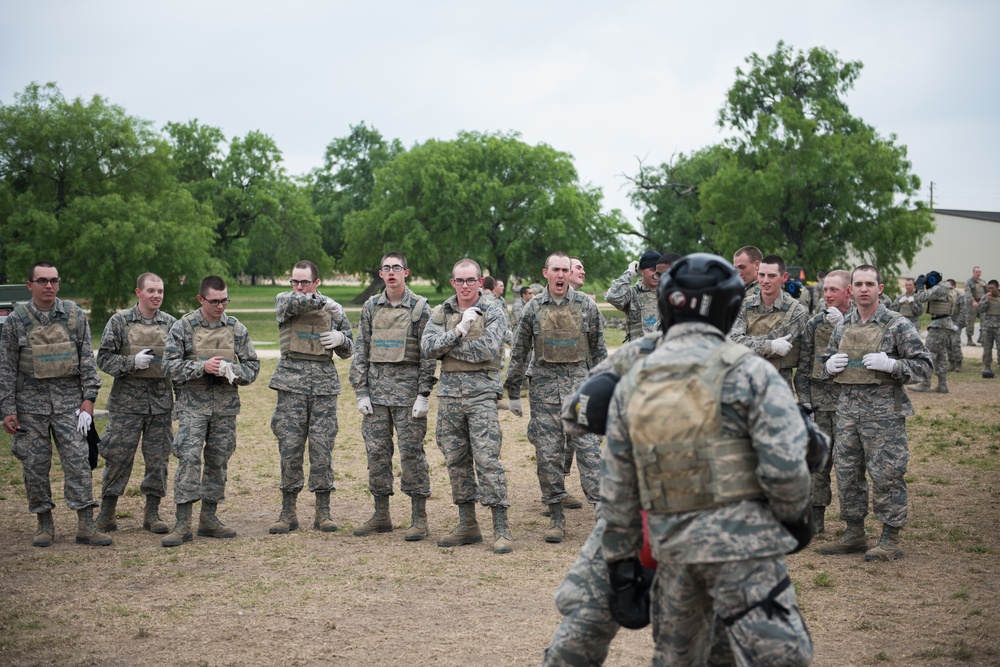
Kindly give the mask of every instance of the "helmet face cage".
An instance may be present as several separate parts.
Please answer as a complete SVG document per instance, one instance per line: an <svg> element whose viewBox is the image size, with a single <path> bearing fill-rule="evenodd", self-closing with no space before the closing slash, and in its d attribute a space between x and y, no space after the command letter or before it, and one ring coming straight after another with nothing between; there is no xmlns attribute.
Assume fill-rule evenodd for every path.
<svg viewBox="0 0 1000 667"><path fill-rule="evenodd" d="M714 326L724 333L728 332L737 317L744 298L744 284L737 271L729 262L718 256L705 253L695 253L679 259L661 279L658 288L658 301L663 331L678 322L688 320L702 321Z"/></svg>

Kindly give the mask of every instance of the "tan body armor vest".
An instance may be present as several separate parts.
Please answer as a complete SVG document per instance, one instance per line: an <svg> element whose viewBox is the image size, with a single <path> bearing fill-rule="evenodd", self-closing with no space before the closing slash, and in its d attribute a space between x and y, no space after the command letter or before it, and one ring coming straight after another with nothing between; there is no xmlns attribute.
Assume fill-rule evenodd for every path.
<svg viewBox="0 0 1000 667"><path fill-rule="evenodd" d="M981 300L985 295L987 291L986 287L978 281L969 281L970 289L973 299L977 301Z"/></svg>
<svg viewBox="0 0 1000 667"><path fill-rule="evenodd" d="M419 322L426 299L421 296L412 308L373 306L371 341L369 351L370 362L418 364L420 360L420 342L417 338L415 324Z"/></svg>
<svg viewBox="0 0 1000 667"><path fill-rule="evenodd" d="M164 378L162 366L163 354L166 346L168 329L167 325L157 323L149 324L143 323L139 318L131 319L127 310L125 313L127 338L119 353L124 356L132 356L145 349L150 349L154 357L147 369L137 369L130 373L130 377L145 378Z"/></svg>
<svg viewBox="0 0 1000 667"><path fill-rule="evenodd" d="M995 297L991 297L987 303L987 307L983 314L988 315L996 316L1000 316L1000 295Z"/></svg>
<svg viewBox="0 0 1000 667"><path fill-rule="evenodd" d="M79 316L79 309L73 302L63 301L68 320L61 320L45 325L23 304L18 304L15 309L25 326L27 335L27 347L21 349L18 367L19 372L37 379L51 379L79 375L79 356L75 331L70 328L69 322Z"/></svg>
<svg viewBox="0 0 1000 667"><path fill-rule="evenodd" d="M905 317L910 318L914 318L919 316L919 312L916 306L913 302L900 302L898 308L898 312Z"/></svg>
<svg viewBox="0 0 1000 667"><path fill-rule="evenodd" d="M721 409L722 386L728 372L751 353L749 348L725 341L708 359L699 363L683 362L649 365L649 359L635 366L635 390L628 400L629 432L637 468L641 505L645 510L657 513L674 513L715 508L744 499L762 498L763 494L756 476L757 457L749 438L726 437L722 432Z"/></svg>
<svg viewBox="0 0 1000 667"><path fill-rule="evenodd" d="M209 328L201 325L191 317L184 316L188 323L192 328L193 348L191 353L185 357L186 360L203 362L215 357L221 357L229 363L233 363L235 359L235 334L234 327L227 324L221 327Z"/></svg>
<svg viewBox="0 0 1000 667"><path fill-rule="evenodd" d="M535 352L538 358L549 363L577 363L589 360L589 342L584 329L584 312L581 300L589 298L577 292L573 301L557 305L553 303L539 304L538 316L539 322L539 329L535 336Z"/></svg>
<svg viewBox="0 0 1000 667"><path fill-rule="evenodd" d="M502 369L502 355L485 362L470 362L455 358L449 352L443 356L441 368L442 372L498 371ZM462 312L452 312L446 316L443 303L434 309L433 316L436 323L444 325L446 330L451 330L461 322ZM485 314L476 319L469 328L468 333L463 336L465 340L474 341L481 337L485 330Z"/></svg>
<svg viewBox="0 0 1000 667"><path fill-rule="evenodd" d="M320 341L320 335L325 332L330 331L332 327L332 316L327 310L315 309L295 316L280 326L279 337L280 351L283 358L320 362L332 360L333 351L326 349Z"/></svg>
<svg viewBox="0 0 1000 667"><path fill-rule="evenodd" d="M927 303L927 312L933 316L950 316L957 302L957 296L953 290L949 290L944 298L938 298Z"/></svg>
<svg viewBox="0 0 1000 667"><path fill-rule="evenodd" d="M847 367L834 377L834 382L842 384L899 384L887 373L869 370L863 366L864 354L881 352L886 330L891 324L903 315L886 311L885 317L878 321L871 321L864 323L844 323L842 336L837 353L846 353L849 358Z"/></svg>
<svg viewBox="0 0 1000 667"><path fill-rule="evenodd" d="M647 333L654 331L659 317L657 294L656 290L637 290L627 317L627 340L637 340Z"/></svg>
<svg viewBox="0 0 1000 667"><path fill-rule="evenodd" d="M759 337L765 337L781 327L790 323L794 314L793 308L796 301L785 302L783 298L781 305L777 310L766 313L759 313L748 309L746 313L747 321L747 333L752 336ZM789 369L797 367L800 354L801 342L796 339L790 341L792 345L790 350L784 357L771 357L765 358L777 369Z"/></svg>
<svg viewBox="0 0 1000 667"><path fill-rule="evenodd" d="M814 380L820 380L824 369L825 361L823 358L827 354L827 350L834 328L824 318L816 328L814 334L814 355L809 377Z"/></svg>

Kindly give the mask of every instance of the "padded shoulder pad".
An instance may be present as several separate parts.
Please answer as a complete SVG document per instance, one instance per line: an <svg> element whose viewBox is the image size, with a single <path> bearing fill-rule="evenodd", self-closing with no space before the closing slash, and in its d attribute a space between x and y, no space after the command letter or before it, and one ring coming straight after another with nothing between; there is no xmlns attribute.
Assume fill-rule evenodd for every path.
<svg viewBox="0 0 1000 667"><path fill-rule="evenodd" d="M411 322L416 323L420 321L422 315L423 309L424 304L426 304L428 300L424 297L418 297L416 302L411 311Z"/></svg>
<svg viewBox="0 0 1000 667"><path fill-rule="evenodd" d="M439 325L443 325L445 322L444 304L440 304L432 310L432 319L435 324Z"/></svg>

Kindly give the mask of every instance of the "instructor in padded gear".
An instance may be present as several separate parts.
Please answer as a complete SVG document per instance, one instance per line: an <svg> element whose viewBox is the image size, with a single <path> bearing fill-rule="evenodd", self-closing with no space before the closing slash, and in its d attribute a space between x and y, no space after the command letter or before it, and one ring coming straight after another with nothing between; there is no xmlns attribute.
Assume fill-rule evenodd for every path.
<svg viewBox="0 0 1000 667"><path fill-rule="evenodd" d="M643 586L636 565L642 543L640 508L647 511L653 555L659 564L653 587L654 664L705 665L710 653L712 628L727 639L736 665L807 665L813 649L788 576L785 554L798 544L783 524L800 521L809 511L810 474L805 459L809 436L788 387L772 364L725 338L742 306L744 285L735 268L720 257L698 253L680 259L661 280L657 296L665 335L662 344L629 371L616 388L609 411L601 481L601 513L608 523L601 543L609 569L613 614L628 604L630 589Z"/></svg>

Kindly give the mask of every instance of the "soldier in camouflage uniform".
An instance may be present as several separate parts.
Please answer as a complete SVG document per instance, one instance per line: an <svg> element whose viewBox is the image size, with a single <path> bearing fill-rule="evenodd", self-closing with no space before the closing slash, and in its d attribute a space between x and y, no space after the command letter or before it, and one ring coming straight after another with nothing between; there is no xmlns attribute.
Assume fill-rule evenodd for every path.
<svg viewBox="0 0 1000 667"><path fill-rule="evenodd" d="M426 500L430 495L429 469L424 447L430 393L436 381L434 377L435 361L421 354L420 341L431 314L426 298L416 296L405 284L409 271L406 258L401 253L391 252L382 257L380 274L386 286L383 292L368 299L362 307L357 343L349 378L357 396L357 409L362 415L362 432L365 442L369 476L369 490L374 498L375 510L372 518L354 530L354 534L360 536L393 531L388 499L393 493L393 429L397 436L402 474L400 485L402 492L411 498L412 521L404 536L405 541L421 541L428 535Z"/></svg>
<svg viewBox="0 0 1000 667"><path fill-rule="evenodd" d="M529 397L531 412L527 435L536 450L537 471L544 504L550 506L550 526L544 535L547 542L560 543L566 534L562 502L565 495L564 455L567 437L573 437L582 486L588 503L597 504L600 439L592 434L584 436L567 436L563 431L560 416L562 402L586 376L589 369L604 359L607 354L600 314L594 301L572 289L569 284L571 269L569 257L563 253L554 253L547 258L543 274L547 280L546 291L527 304L516 332L504 388L508 393L510 411L517 416L522 416L520 393L525 374L530 374Z"/></svg>
<svg viewBox="0 0 1000 667"><path fill-rule="evenodd" d="M920 328L920 321L921 309L916 303L916 291L914 278L907 278L904 283L904 293L898 296L889 309L898 312L909 320L919 332Z"/></svg>
<svg viewBox="0 0 1000 667"><path fill-rule="evenodd" d="M794 384L799 402L812 410L814 419L819 428L831 438L831 450L834 449L834 420L841 386L830 379L822 379L828 344L834 328L841 323L851 307L851 275L848 271L836 270L827 274L824 280L824 300L828 305L827 310L814 316L807 321L803 332L798 366L794 379ZM817 535L825 531L825 510L832 502L831 479L833 457L829 456L823 469L813 474L810 498L814 520L814 530Z"/></svg>
<svg viewBox="0 0 1000 667"><path fill-rule="evenodd" d="M505 471L499 459L502 443L497 401L502 395L500 380L503 364L503 342L508 331L506 315L496 299L480 292L482 277L480 265L471 259L464 259L455 264L451 281L456 293L435 309L421 339L421 351L426 358L441 359L440 382L437 389L439 400L436 439L447 465L454 503L458 506L460 520L457 527L436 543L443 548L482 542L482 535L475 516L475 504L477 500L492 511L494 530L494 553L509 553L513 551L513 540L507 521L507 484Z"/></svg>
<svg viewBox="0 0 1000 667"><path fill-rule="evenodd" d="M647 510L652 552L659 564L650 594L655 643L653 664L702 665L709 661L713 628L726 635L736 665L808 665L813 649L788 575L785 555L798 543L781 522L801 522L809 505L810 475L804 459L809 437L790 390L773 366L724 336L741 308L745 288L734 267L718 257L696 253L675 263L659 288L665 338L647 358L635 365L617 386L608 411L607 442L601 477L601 515L608 521L602 542L612 588L611 608L617 620L631 620L643 612L634 604L642 585L638 559L642 538L641 508ZM702 463L691 469L689 459Z"/></svg>
<svg viewBox="0 0 1000 667"><path fill-rule="evenodd" d="M191 518L194 501L202 501L197 535L218 538L236 537L236 531L222 524L216 515L217 505L224 500L228 462L236 448L236 418L240 411L239 386L249 385L256 380L260 365L246 327L235 318L224 314L229 301L226 282L217 276L208 276L201 282L198 298L201 307L179 319L170 329L163 360L163 370L173 380L176 390L179 426L172 447L172 453L179 459L174 484L174 498L177 508L175 525L160 543L165 547L174 547L192 539Z"/></svg>
<svg viewBox="0 0 1000 667"><path fill-rule="evenodd" d="M1000 365L1000 284L997 280L993 279L987 283L987 292L980 300L978 310L981 320L981 337L983 348L983 359L984 368L981 376L986 379L995 378L991 367L994 347L996 350L997 358Z"/></svg>
<svg viewBox="0 0 1000 667"><path fill-rule="evenodd" d="M915 303L919 309L926 303L928 312L931 316L926 339L926 346L932 356L934 371L938 378L938 385L934 391L941 393L948 393L947 380L947 373L949 369L949 351L951 335L955 326L951 316L955 306L956 294L941 278L939 273L932 271L925 279L922 275L916 280L919 290L915 298ZM911 389L918 392L931 391L930 378L914 386Z"/></svg>
<svg viewBox="0 0 1000 667"><path fill-rule="evenodd" d="M808 319L806 309L782 287L787 278L784 260L776 255L769 255L761 259L758 267L759 293L746 298L736 321L729 334L729 339L746 346L772 364L791 387L792 383L792 369L798 365L801 334Z"/></svg>
<svg viewBox="0 0 1000 667"><path fill-rule="evenodd" d="M145 498L143 528L157 534L166 534L170 529L158 514L160 499L166 496L168 462L173 434L172 426L173 390L171 380L163 375L162 360L168 333L176 318L160 310L164 295L164 286L161 278L150 272L138 276L136 291L138 305L114 314L106 325L97 354L97 367L115 378L107 404L110 417L99 447L106 463L103 475L101 510L96 521L99 530L109 532L117 530L116 509L118 499L126 490L141 437L145 472L139 487Z"/></svg>
<svg viewBox="0 0 1000 667"><path fill-rule="evenodd" d="M986 293L986 284L982 277L982 269L978 266L974 266L972 277L966 280L964 289L969 310L968 314L968 318L965 323L967 340L968 346L974 346L977 344L973 339L975 327L975 321L979 311L980 301ZM979 338L980 345L982 341L982 331Z"/></svg>
<svg viewBox="0 0 1000 667"><path fill-rule="evenodd" d="M952 329L949 338L949 345L948 349L949 363L948 371L961 372L964 358L961 343L961 328L967 320L969 307L964 291L959 291L955 279L949 279L945 281L948 285L954 298L954 306L951 313Z"/></svg>
<svg viewBox="0 0 1000 667"><path fill-rule="evenodd" d="M763 254L759 249L753 246L745 246L734 252L733 264L737 269L745 285L745 297L750 297L755 295L760 292L760 287L758 283L758 274L760 261L763 259Z"/></svg>
<svg viewBox="0 0 1000 667"><path fill-rule="evenodd" d="M617 309L625 313L626 325L626 341L639 339L645 334L655 330L658 317L656 306L656 289L659 278L656 268L662 254L654 250L646 250L638 261L633 261L628 268L620 277L615 279L605 294L605 300ZM638 274L641 278L639 282L633 285L633 281Z"/></svg>
<svg viewBox="0 0 1000 667"><path fill-rule="evenodd" d="M27 284L33 299L15 307L6 320L0 339L0 411L5 431L14 436L10 446L12 454L21 461L29 511L37 515L38 526L32 544L39 547L49 547L54 539L53 504L49 475L52 461L52 438L58 451L64 477L64 496L69 509L76 511L78 518L77 543L104 546L112 544L111 536L97 530L93 520L94 501L86 435L91 426L94 406L101 384L94 363L89 323L85 314L75 303L57 299L60 281L58 271L52 264L41 262L30 267Z"/></svg>
<svg viewBox="0 0 1000 667"><path fill-rule="evenodd" d="M275 295L275 308L279 334L281 356L268 387L278 392L276 408L271 421L271 428L278 441L281 475L282 509L278 519L269 529L270 534L284 534L298 528L297 497L304 485L303 461L308 440L309 464L309 491L316 495L313 528L325 532L336 532L337 526L330 516L330 495L335 490L332 451L338 431L337 408L341 385L332 355L345 359L353 355L353 338L351 326L342 308L336 301L317 292L320 282L317 265L304 259L293 266L290 283L294 290Z"/></svg>
<svg viewBox="0 0 1000 667"><path fill-rule="evenodd" d="M907 518L907 491L905 479L908 457L905 418L914 414L912 405L902 385L928 380L932 369L931 355L913 325L904 317L885 308L877 299L883 288L880 272L873 266L861 265L852 272L852 293L856 307L834 331L830 340L824 375L841 384L834 427L836 444L834 462L840 505L840 515L847 523L847 530L841 538L820 548L820 553L833 555L864 552L867 561L899 559L903 556L898 535ZM868 512L868 487L866 472L871 476L872 504L876 517L884 523L879 543L869 550L863 521Z"/></svg>

